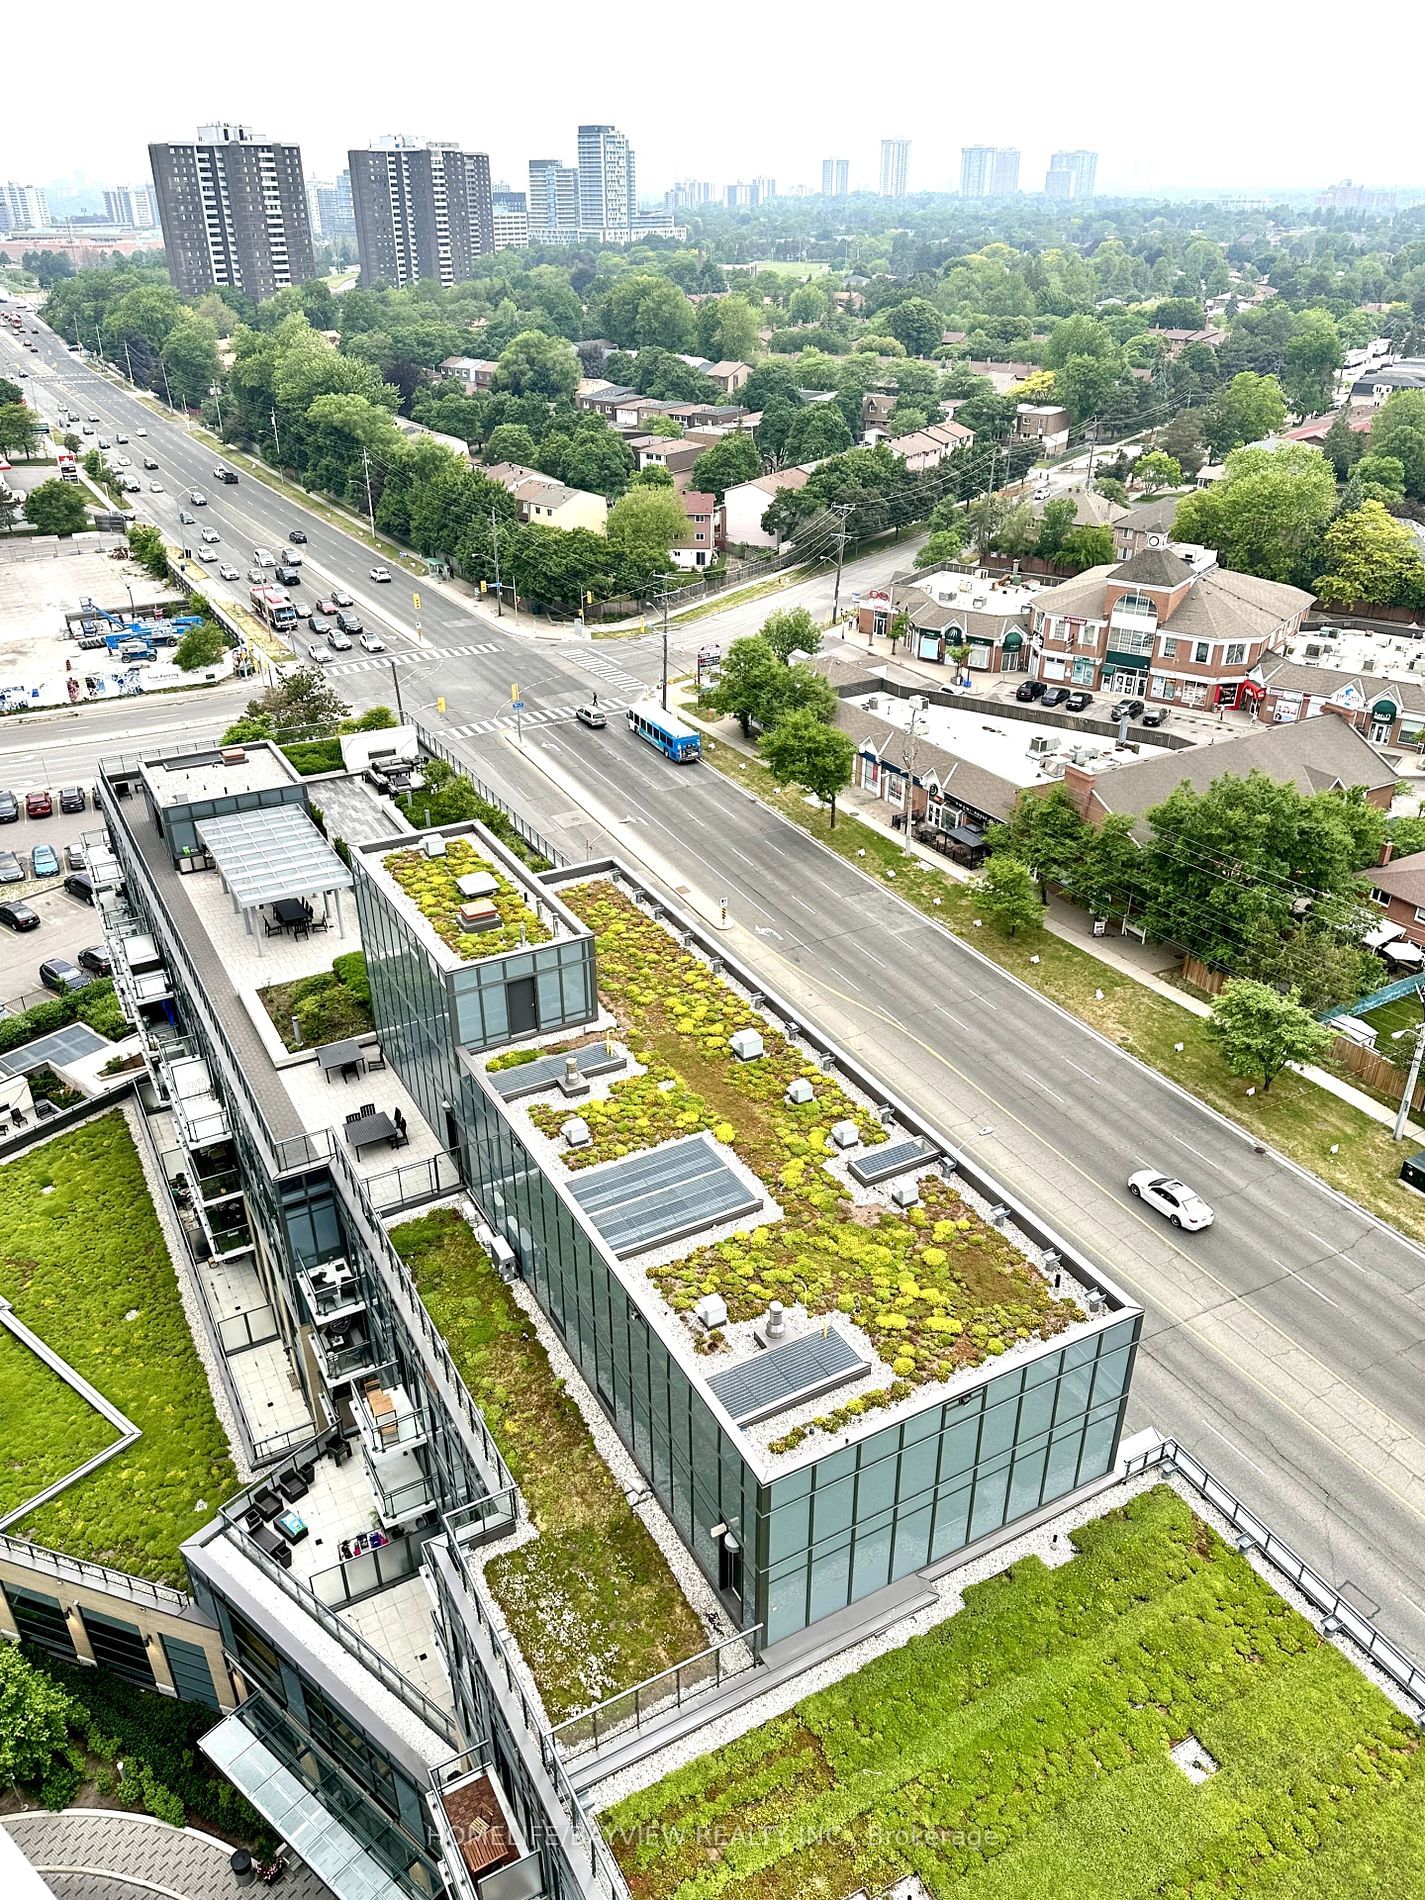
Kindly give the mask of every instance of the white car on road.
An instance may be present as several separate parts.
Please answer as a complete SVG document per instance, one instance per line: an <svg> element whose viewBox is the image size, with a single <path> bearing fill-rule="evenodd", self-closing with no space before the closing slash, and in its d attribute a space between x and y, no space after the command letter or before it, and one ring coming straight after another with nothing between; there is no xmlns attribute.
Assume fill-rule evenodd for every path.
<svg viewBox="0 0 1425 1900"><path fill-rule="evenodd" d="M1151 1169L1142 1169L1130 1175L1127 1185L1130 1193L1167 1218L1175 1228L1196 1231L1210 1226L1214 1219L1213 1210L1193 1189L1179 1179L1160 1174Z"/></svg>
<svg viewBox="0 0 1425 1900"><path fill-rule="evenodd" d="M360 636L360 645L363 650L369 653L381 653L386 651L386 643L380 635L369 630L363 632Z"/></svg>
<svg viewBox="0 0 1425 1900"><path fill-rule="evenodd" d="M376 565L369 570L370 579L375 582L388 583L393 579L390 571L386 566Z"/></svg>
<svg viewBox="0 0 1425 1900"><path fill-rule="evenodd" d="M220 564L218 571L221 578L226 581L237 581L240 577L238 569L228 564Z"/></svg>

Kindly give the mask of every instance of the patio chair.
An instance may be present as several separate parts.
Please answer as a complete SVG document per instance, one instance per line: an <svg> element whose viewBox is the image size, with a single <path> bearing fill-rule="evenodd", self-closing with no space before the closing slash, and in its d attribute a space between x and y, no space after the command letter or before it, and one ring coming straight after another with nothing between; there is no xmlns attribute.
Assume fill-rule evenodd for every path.
<svg viewBox="0 0 1425 1900"><path fill-rule="evenodd" d="M347 1113L344 1119L346 1124L350 1124L359 1121L363 1117L364 1110L358 1110Z"/></svg>
<svg viewBox="0 0 1425 1900"><path fill-rule="evenodd" d="M373 1102L362 1104L359 1110L359 1115L363 1117L368 1116L373 1116L377 1113L376 1104Z"/></svg>
<svg viewBox="0 0 1425 1900"><path fill-rule="evenodd" d="M383 1070L387 1068L387 1062L382 1048L378 1045L372 1050L362 1052L367 1070Z"/></svg>

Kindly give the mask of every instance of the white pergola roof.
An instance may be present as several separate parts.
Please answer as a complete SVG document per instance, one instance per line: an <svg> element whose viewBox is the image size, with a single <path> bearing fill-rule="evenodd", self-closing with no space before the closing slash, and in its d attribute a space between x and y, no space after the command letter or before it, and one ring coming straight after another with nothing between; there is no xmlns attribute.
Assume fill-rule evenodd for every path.
<svg viewBox="0 0 1425 1900"><path fill-rule="evenodd" d="M351 889L354 877L321 835L304 809L288 804L198 821L197 830L202 843L215 862L223 882L239 909L246 910L287 899Z"/></svg>

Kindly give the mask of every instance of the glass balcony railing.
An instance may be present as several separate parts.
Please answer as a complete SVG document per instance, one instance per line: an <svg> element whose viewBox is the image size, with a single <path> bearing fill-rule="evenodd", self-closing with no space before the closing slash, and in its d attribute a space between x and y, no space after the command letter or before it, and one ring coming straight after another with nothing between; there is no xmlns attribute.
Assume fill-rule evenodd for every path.
<svg viewBox="0 0 1425 1900"><path fill-rule="evenodd" d="M344 1260L336 1259L301 1271L299 1278L307 1310L314 1324L320 1324L354 1316L365 1309L365 1300L357 1276Z"/></svg>
<svg viewBox="0 0 1425 1900"><path fill-rule="evenodd" d="M421 1416L404 1388L397 1380L395 1367L386 1366L357 1390L352 1401L353 1412L363 1443L373 1455L424 1444L428 1434Z"/></svg>
<svg viewBox="0 0 1425 1900"><path fill-rule="evenodd" d="M363 1442L362 1457L380 1518L387 1528L402 1524L422 1515L433 1508L434 1500L431 1483L414 1452L403 1450L372 1457Z"/></svg>
<svg viewBox="0 0 1425 1900"><path fill-rule="evenodd" d="M354 1332L329 1325L315 1329L312 1336L314 1350L325 1381L329 1387L345 1384L374 1370L376 1349L362 1332Z"/></svg>

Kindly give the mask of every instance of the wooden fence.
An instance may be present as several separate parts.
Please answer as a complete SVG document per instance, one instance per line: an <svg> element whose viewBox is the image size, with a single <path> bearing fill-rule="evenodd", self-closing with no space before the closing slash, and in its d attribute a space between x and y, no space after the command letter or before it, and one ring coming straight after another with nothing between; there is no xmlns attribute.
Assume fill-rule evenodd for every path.
<svg viewBox="0 0 1425 1900"><path fill-rule="evenodd" d="M1229 979L1224 973L1213 970L1202 961L1185 955L1181 971L1183 979L1194 988L1212 996L1218 995Z"/></svg>

